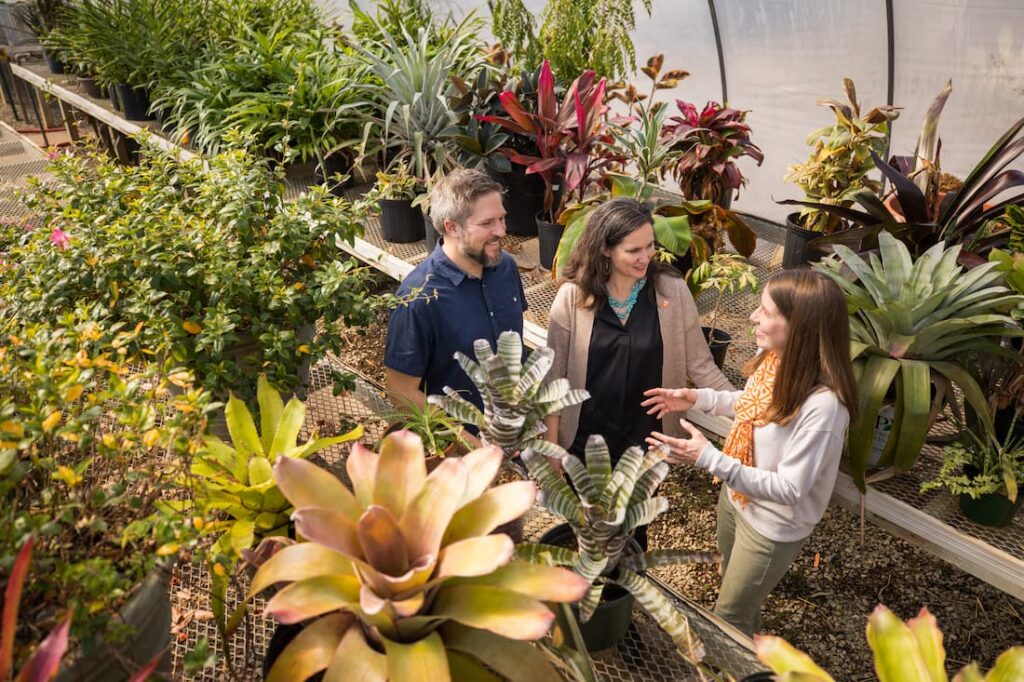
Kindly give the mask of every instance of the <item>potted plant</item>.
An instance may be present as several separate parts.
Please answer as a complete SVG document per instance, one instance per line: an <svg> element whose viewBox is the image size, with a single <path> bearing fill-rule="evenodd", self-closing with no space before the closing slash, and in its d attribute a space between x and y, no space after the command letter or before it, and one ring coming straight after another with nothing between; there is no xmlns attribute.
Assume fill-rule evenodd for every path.
<svg viewBox="0 0 1024 682"><path fill-rule="evenodd" d="M443 458L466 454L472 448L463 435L465 429L462 424L451 418L439 406L428 403L421 408L407 399L401 406L386 414L385 418L389 423L384 435L401 430L409 431L420 437L427 455L428 470L432 470Z"/></svg>
<svg viewBox="0 0 1024 682"><path fill-rule="evenodd" d="M961 261L972 267L985 261L991 248L1007 245L1012 233L1010 225L997 223L1009 206L1024 206L1024 179L1012 167L1024 153L1020 135L1024 125L1024 117L1013 123L971 170L959 188L944 192L941 187L943 175L938 162L938 150L941 146L937 136L938 117L952 86L948 84L929 108L913 159L894 157L889 164L877 156L873 162L892 185L895 202L883 203L873 193L861 192L856 195L856 208L815 204L813 208L842 217L855 227L841 233L821 238L824 243L843 243L857 250L876 249L880 231L892 232L908 245L913 255L918 256L937 243L959 244L963 246ZM893 214L898 203L899 217Z"/></svg>
<svg viewBox="0 0 1024 682"><path fill-rule="evenodd" d="M147 145L137 166L122 166L94 147L59 154L50 164L51 180L31 186L25 202L47 228L21 234L8 253L19 264L18 276L3 279L2 298L23 301L18 314L37 322L62 314L81 301L96 302L117 322L131 327L142 324L135 346L194 368L200 382L223 400L231 389L244 400L252 397L255 386L250 377L264 370L270 383L282 390L300 389L306 381L309 366L340 341L339 320L361 323L369 318L375 301L364 294L367 271L345 255L338 243L359 233L367 207L330 196L323 187L314 187L295 200L285 200L283 173L244 149L246 138L234 137L237 147L208 159L180 160ZM313 335L319 319L324 327Z"/></svg>
<svg viewBox="0 0 1024 682"><path fill-rule="evenodd" d="M411 243L425 239L425 225L422 209L412 204L417 196L418 181L409 171L408 167L403 160L393 166L393 172L381 171L377 173L377 182L371 193L371 197L375 199L380 209L380 222L383 239L394 243Z"/></svg>
<svg viewBox="0 0 1024 682"><path fill-rule="evenodd" d="M718 554L670 549L642 552L632 538L637 527L649 524L668 508L668 499L652 496L669 471L662 450L643 451L636 447L625 451L613 470L608 449L602 437L596 435L589 438L584 462L547 441L543 450L531 448L524 452L523 460L543 491L542 504L553 513L564 519L566 523L547 532L536 545L526 545L517 550L520 556L531 559L546 553L559 565L571 566L590 586L578 609L584 639L592 651L614 646L624 635L632 619L634 598L675 642L684 658L696 666L703 657L703 647L691 630L686 619L643 575L644 571L655 566L718 562ZM546 456L558 456L562 467L568 474L572 487L553 469Z"/></svg>
<svg viewBox="0 0 1024 682"><path fill-rule="evenodd" d="M558 220L564 203L575 193L581 201L595 172L612 164L614 158L598 152L612 140L606 128L605 117L608 108L604 101L606 81L597 79L594 71L585 71L570 86L561 102L557 100L554 77L550 65L545 61L538 76L536 112L527 111L514 92L506 91L498 97L508 116L477 115L478 120L496 124L506 131L531 138L536 149L527 155L506 147L503 151L513 163L525 166L527 174L539 174L545 182L544 210L537 218L541 267L550 268L565 225Z"/></svg>
<svg viewBox="0 0 1024 682"><path fill-rule="evenodd" d="M749 262L741 256L727 253L719 253L712 256L693 270L689 279L690 286L695 289L697 297L710 289L716 291L715 303L708 321L708 326L702 328L713 357L718 368L723 368L731 337L726 331L715 327L722 297L726 292L734 294L744 291L756 292L759 283Z"/></svg>
<svg viewBox="0 0 1024 682"><path fill-rule="evenodd" d="M959 244L946 248L940 242L914 260L905 244L886 231L878 235L880 253L867 260L843 245L835 245L836 256L815 266L836 281L844 291L850 312L851 353L857 371L860 402L858 419L849 427L849 452L851 475L860 490L865 491L865 477L874 434L875 420L885 400L892 399L895 412L891 430L878 465L891 468L897 474L913 467L932 423L946 404L957 405L954 385L990 433L992 429L991 416L981 389L965 365L970 352L999 353L1000 339L1024 335L1008 312L1024 300L1006 288L994 262L966 272L956 263L962 249Z"/></svg>
<svg viewBox="0 0 1024 682"><path fill-rule="evenodd" d="M302 541L285 547L260 566L252 582L251 596L279 582L285 585L267 604L266 614L283 624L304 624L269 667L268 680L304 679L323 670L330 679L357 669L392 679L463 680L485 675L500 679L549 678L554 674L548 659L530 643L545 636L555 618L544 602L566 603L580 598L588 586L579 576L559 568L513 560L514 545L506 535L488 533L527 512L537 494L533 482L521 481L487 489L504 459L497 448L478 449L461 458L449 458L428 475L421 442L414 434L400 431L385 438L379 455L356 444L346 462L352 489L308 461L281 457L274 466L274 479L296 510L293 516Z"/></svg>
<svg viewBox="0 0 1024 682"><path fill-rule="evenodd" d="M672 117L663 129L663 134L672 138L671 148L677 157L664 169L671 172L686 199L707 199L724 208L729 209L733 196L747 181L735 160L744 157L750 157L760 165L763 161L763 151L751 141L751 129L745 121L748 112L723 106L715 102L708 102L699 113L694 104L677 99L676 104L680 114Z"/></svg>
<svg viewBox="0 0 1024 682"><path fill-rule="evenodd" d="M50 71L55 74L65 74L65 66L62 52L47 43L51 33L66 26L74 26L68 20L66 13L70 3L66 0L30 0L18 4L12 9L15 19L25 26L42 42L47 46L44 53Z"/></svg>
<svg viewBox="0 0 1024 682"><path fill-rule="evenodd" d="M869 618L866 630L867 641L874 654L875 669L879 682L948 682L946 670L946 653L942 644L943 636L934 617L926 608L922 608L918 616L904 622L883 605L878 605ZM834 682L830 675L814 663L810 657L779 637L758 635L754 643L758 658L778 676L771 679L798 679L810 682ZM959 682L994 682L1018 678L1024 671L1024 647L1016 646L1002 653L984 677L977 664L972 662L959 671L954 679Z"/></svg>
<svg viewBox="0 0 1024 682"><path fill-rule="evenodd" d="M1019 493L1018 482L1024 479L1024 441L1013 432L1013 427L1019 418L1018 412L1013 419L1007 436L1001 441L993 434L979 435L969 428L961 442L944 447L942 465L935 478L921 484L921 492L943 488L957 496L960 509L967 518L982 525L1000 527L1009 525L1024 501L1024 496Z"/></svg>
<svg viewBox="0 0 1024 682"><path fill-rule="evenodd" d="M812 132L806 140L813 149L806 163L791 166L785 179L796 184L805 194L804 200L781 202L804 205L803 210L787 217L787 234L783 265L787 268L796 267L818 259L807 245L816 238L842 230L846 227L839 212L830 212L819 208L818 204L848 208L854 204L859 193L870 194L876 199L882 185L867 175L876 168L875 157L883 154L888 146L890 123L899 116L898 108L884 105L875 107L862 116L852 79L843 80L846 103L830 98L819 99L817 103L832 110L836 119L835 123Z"/></svg>

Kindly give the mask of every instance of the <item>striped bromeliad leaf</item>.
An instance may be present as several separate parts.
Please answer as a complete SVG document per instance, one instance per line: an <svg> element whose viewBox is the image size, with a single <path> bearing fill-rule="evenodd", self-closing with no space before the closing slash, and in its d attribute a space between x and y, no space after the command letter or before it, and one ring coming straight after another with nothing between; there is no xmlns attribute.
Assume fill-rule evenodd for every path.
<svg viewBox="0 0 1024 682"><path fill-rule="evenodd" d="M479 427L482 441L500 447L508 456L532 446L538 437L545 432L544 419L549 415L586 400L590 395L584 390L571 389L567 380L560 379L544 383L553 362L553 350L544 348L533 351L524 363L522 341L517 333L509 331L499 335L496 354L484 338L474 342L475 362L463 354L456 352L456 359L477 388L482 398L483 410L457 397L449 387L444 388L445 396L429 396L428 401L441 407L453 418Z"/></svg>
<svg viewBox="0 0 1024 682"><path fill-rule="evenodd" d="M270 672L269 680L303 679L325 670L325 679L427 679L445 682L479 670L506 671L513 651L530 663L540 680L558 679L545 658L524 652L529 643L546 635L555 617L544 603L571 603L583 598L591 583L565 568L513 560L514 546L508 535L492 533L498 525L522 516L535 500L535 483L520 481L487 489L502 464L502 453L495 447L478 449L461 458L447 458L428 475L421 439L409 431L399 431L384 438L379 455L355 444L346 463L351 489L309 461L282 457L274 467L274 480L296 509L293 516L299 543L286 546L260 567L253 580L250 597L273 584L286 583L267 603L266 613L283 623L308 622L304 632L287 646ZM467 640L481 645L467 650Z"/></svg>
<svg viewBox="0 0 1024 682"><path fill-rule="evenodd" d="M651 583L634 572L621 567L615 582L631 592L642 607L672 639L685 659L695 665L705 657L705 651L700 639L692 632L688 621L668 598Z"/></svg>
<svg viewBox="0 0 1024 682"><path fill-rule="evenodd" d="M929 429L947 401L955 400L955 386L990 432L991 418L984 393L965 365L965 358L975 352L1007 356L1019 361L1020 355L1000 347L1001 337L1021 337L1024 333L1008 313L1024 303L1024 298L1010 292L996 263L985 263L966 272L957 262L962 246L935 244L914 261L907 246L886 231L878 235L879 254L870 253L866 259L845 246L835 245L837 256L815 266L836 281L844 291L850 311L851 355L854 361L860 397L859 416L849 429L849 459L853 477L861 491L865 490L868 459L872 449L875 419L888 394L896 393L894 423L878 465L902 472L914 466ZM933 396L932 385L939 388Z"/></svg>

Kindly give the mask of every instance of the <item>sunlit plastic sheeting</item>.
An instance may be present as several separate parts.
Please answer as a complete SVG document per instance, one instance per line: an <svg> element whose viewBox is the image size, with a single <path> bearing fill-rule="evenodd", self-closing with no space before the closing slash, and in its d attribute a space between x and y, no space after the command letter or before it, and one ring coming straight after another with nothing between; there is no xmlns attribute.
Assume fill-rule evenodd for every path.
<svg viewBox="0 0 1024 682"><path fill-rule="evenodd" d="M762 148L766 158L760 168L745 158L739 162L750 183L733 207L781 222L790 209L776 204L773 199L803 198L799 188L782 180L790 164L806 160L809 150L804 141L809 133L834 120L831 110L814 104L821 96L843 99L842 78L849 76L855 81L859 100L868 107L885 103L887 63L885 2L852 2L841 0L715 0L722 40L729 98L731 106L751 110L747 121L753 129L752 140Z"/></svg>
<svg viewBox="0 0 1024 682"><path fill-rule="evenodd" d="M1011 123L1024 116L1024 3L1020 0L896 0L894 4L895 66L894 103L905 108L894 129L892 149L894 153L912 154L926 109L948 80L952 77L953 89L940 120L939 134L942 140L941 163L943 170L963 178Z"/></svg>

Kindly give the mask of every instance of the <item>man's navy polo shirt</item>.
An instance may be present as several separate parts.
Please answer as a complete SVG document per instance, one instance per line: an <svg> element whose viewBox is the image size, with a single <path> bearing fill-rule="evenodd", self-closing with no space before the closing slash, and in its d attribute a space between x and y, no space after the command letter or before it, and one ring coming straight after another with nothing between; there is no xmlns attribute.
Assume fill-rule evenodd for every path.
<svg viewBox="0 0 1024 682"><path fill-rule="evenodd" d="M453 357L457 350L474 359L473 344L476 339L486 338L494 349L501 332L511 330L523 335L523 313L528 307L516 263L510 255L504 252L498 266L484 268L481 280L470 277L453 263L444 252L440 240L432 253L409 274L398 288L397 296L407 296L415 289L422 288L412 303L396 307L390 314L384 360L385 366L407 375L422 377L421 388L426 395L441 394L444 386L449 386L482 409L482 400L474 385Z"/></svg>

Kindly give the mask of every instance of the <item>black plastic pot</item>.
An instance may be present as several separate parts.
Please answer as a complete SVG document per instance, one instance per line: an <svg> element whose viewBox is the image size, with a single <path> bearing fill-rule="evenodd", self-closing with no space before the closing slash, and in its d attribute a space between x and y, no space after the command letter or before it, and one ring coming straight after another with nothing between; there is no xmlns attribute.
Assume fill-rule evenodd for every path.
<svg viewBox="0 0 1024 682"><path fill-rule="evenodd" d="M814 240L823 236L820 232L804 229L799 222L799 213L794 213L787 216L787 228L783 259L783 268L790 269L805 266L820 260L825 253L808 247L809 243Z"/></svg>
<svg viewBox="0 0 1024 682"><path fill-rule="evenodd" d="M428 254L434 250L440 238L440 234L436 231L428 214L424 212L423 216L424 222L425 238L426 246Z"/></svg>
<svg viewBox="0 0 1024 682"><path fill-rule="evenodd" d="M741 682L773 682L776 678L774 673L770 671L762 671L760 672L754 673L743 678Z"/></svg>
<svg viewBox="0 0 1024 682"><path fill-rule="evenodd" d="M339 197L344 196L344 190L351 185L351 160L343 154L335 154L325 158L323 168L318 161L314 169L314 179L319 184L328 183L332 194ZM338 174L347 176L343 183L337 183L333 178Z"/></svg>
<svg viewBox="0 0 1024 682"><path fill-rule="evenodd" d="M712 329L708 327L702 327L703 338L707 341L710 333L711 342L708 344L715 363L719 369L723 369L729 345L731 342L731 335L720 329Z"/></svg>
<svg viewBox="0 0 1024 682"><path fill-rule="evenodd" d="M412 206L412 200L406 199L393 200L389 199L380 199L379 204L381 210L380 221L382 233L385 240L394 243L411 243L425 239L424 221L422 210L418 207Z"/></svg>
<svg viewBox="0 0 1024 682"><path fill-rule="evenodd" d="M104 95L103 91L96 82L95 78L87 77L83 77L79 79L79 84L86 95L95 99L102 99Z"/></svg>
<svg viewBox="0 0 1024 682"><path fill-rule="evenodd" d="M116 86L117 90L117 96L121 103L122 110L126 119L131 120L151 120L152 116L148 113L149 107L149 96L148 92L145 88L133 87L127 84L121 83Z"/></svg>
<svg viewBox="0 0 1024 682"><path fill-rule="evenodd" d="M538 235L540 264L543 269L551 270L564 230L564 226L556 223L549 222L538 213L535 218Z"/></svg>
<svg viewBox="0 0 1024 682"><path fill-rule="evenodd" d="M959 495L958 501L961 510L965 517L978 524L991 527L1003 527L1011 523L1024 502L1024 491L1018 494L1016 502L1011 502L1006 495L996 493L984 494L975 499L965 494ZM971 465L964 465L964 474L971 479L979 473L978 469Z"/></svg>
<svg viewBox="0 0 1024 682"><path fill-rule="evenodd" d="M159 126L162 131L169 133L173 132L176 126L169 120L172 109L162 108L153 110L153 115Z"/></svg>
<svg viewBox="0 0 1024 682"><path fill-rule="evenodd" d="M590 619L585 623L579 624L581 634L588 651L594 652L614 647L623 639L632 621L632 615L635 599L631 593L615 585L608 585L603 590L601 600ZM575 535L568 524L561 524L549 530L540 538L539 543L576 549ZM632 539L626 553L638 553L641 549ZM573 606L572 611L579 622L579 615L577 607Z"/></svg>
<svg viewBox="0 0 1024 682"><path fill-rule="evenodd" d="M507 188L502 198L506 212L506 230L508 234L524 236L537 236L538 227L535 217L544 207L545 183L539 174L526 175L524 166L513 164L511 172L505 173L489 170L488 174Z"/></svg>
<svg viewBox="0 0 1024 682"><path fill-rule="evenodd" d="M44 50L44 55L50 72L54 74L66 74L66 66L59 58L48 50Z"/></svg>
<svg viewBox="0 0 1024 682"><path fill-rule="evenodd" d="M117 95L117 91L115 86L109 86L107 92L110 100L115 111L120 112L122 111L122 107L120 99Z"/></svg>

